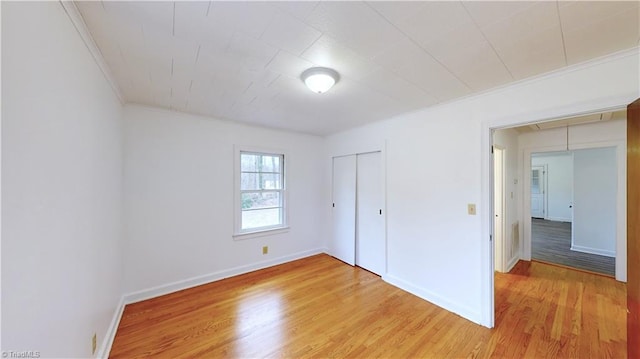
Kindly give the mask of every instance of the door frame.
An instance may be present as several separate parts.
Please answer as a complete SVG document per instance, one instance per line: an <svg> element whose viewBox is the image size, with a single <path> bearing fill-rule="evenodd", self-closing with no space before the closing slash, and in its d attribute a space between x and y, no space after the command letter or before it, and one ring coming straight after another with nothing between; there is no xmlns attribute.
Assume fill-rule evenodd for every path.
<svg viewBox="0 0 640 359"><path fill-rule="evenodd" d="M616 162L617 180L616 203L616 242L615 275L616 280L626 282L627 277L626 268L627 251L626 242L626 140L614 141L587 142L576 144L569 144L568 150L574 150L612 147L616 147ZM531 231L532 229L530 196L523 196L523 204L522 208L523 220L523 237L521 258L528 261L531 260ZM531 158L531 153L536 153L566 151L568 146L556 146L532 147L523 149L524 159ZM530 193L530 176L523 176L523 189L524 193ZM529 173L531 170L531 161L524 160L522 164L522 173ZM596 112L616 111L610 109ZM617 108L618 111L624 108Z"/></svg>
<svg viewBox="0 0 640 359"><path fill-rule="evenodd" d="M631 202L628 206L626 216L632 219L627 221L628 249L628 255L632 260L628 260L628 269L630 280L627 286L627 352L628 358L636 358L640 356L640 343L637 339L640 332L640 280L638 272L640 253L640 245L638 236L639 232L638 221L640 214L637 207L638 197L638 190L637 186L628 186L628 196ZM638 150L640 146L639 133L640 118L638 118L640 109L640 99L637 99L627 106L627 153L630 153L627 159L628 170L627 177L627 183L634 183L639 176L639 165ZM631 115L628 111L632 111ZM632 119L631 123L628 119Z"/></svg>
<svg viewBox="0 0 640 359"><path fill-rule="evenodd" d="M482 121L480 138L481 166L481 204L480 208L481 230L481 271L480 275L481 295L481 323L489 328L493 328L495 324L495 285L494 281L495 255L493 236L493 209L493 157L490 150L493 145L493 131L531 124L554 120L559 118L579 116L602 112L622 110L637 98L634 94L633 98L622 96L606 98L596 101L591 101L587 103L578 103L571 106L543 110L539 112L531 112L518 116L510 116L503 118L498 118ZM520 238L523 237L524 226L520 227ZM623 216L618 216L619 222ZM625 228L625 243L626 241L626 226ZM626 256L624 260L626 267ZM624 181L626 184L626 175Z"/></svg>

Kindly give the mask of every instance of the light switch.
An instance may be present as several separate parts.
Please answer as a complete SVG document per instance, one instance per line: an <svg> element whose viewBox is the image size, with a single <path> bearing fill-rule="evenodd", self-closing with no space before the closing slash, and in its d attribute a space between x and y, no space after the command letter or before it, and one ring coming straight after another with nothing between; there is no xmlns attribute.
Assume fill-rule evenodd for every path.
<svg viewBox="0 0 640 359"><path fill-rule="evenodd" d="M476 215L476 205L474 204L468 204L468 214L471 215Z"/></svg>

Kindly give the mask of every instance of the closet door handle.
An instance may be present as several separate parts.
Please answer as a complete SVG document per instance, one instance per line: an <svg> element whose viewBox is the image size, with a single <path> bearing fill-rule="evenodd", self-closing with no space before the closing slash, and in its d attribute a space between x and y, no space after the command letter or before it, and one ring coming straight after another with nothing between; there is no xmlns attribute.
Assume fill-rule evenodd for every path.
<svg viewBox="0 0 640 359"><path fill-rule="evenodd" d="M379 213L381 215L382 215L382 211L380 208Z"/></svg>

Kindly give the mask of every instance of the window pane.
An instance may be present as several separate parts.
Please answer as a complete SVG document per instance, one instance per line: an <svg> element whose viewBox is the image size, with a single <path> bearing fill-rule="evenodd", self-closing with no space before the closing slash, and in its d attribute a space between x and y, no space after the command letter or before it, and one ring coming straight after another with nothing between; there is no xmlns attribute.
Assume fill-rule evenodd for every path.
<svg viewBox="0 0 640 359"><path fill-rule="evenodd" d="M242 229L247 229L271 226L282 225L282 208L276 208L274 209L267 209L251 211L242 211Z"/></svg>
<svg viewBox="0 0 640 359"><path fill-rule="evenodd" d="M537 170L532 170L531 187L532 194L540 194L541 191L540 186L540 180L539 173L540 171L536 169Z"/></svg>
<svg viewBox="0 0 640 359"><path fill-rule="evenodd" d="M249 171L256 172L258 167L257 165L258 159L258 157L260 156L251 154L241 153L241 171Z"/></svg>
<svg viewBox="0 0 640 359"><path fill-rule="evenodd" d="M240 152L240 185L241 207L240 216L241 230L258 229L265 227L278 227L284 225L284 198L283 177L284 156L280 154L274 154L247 152Z"/></svg>
<svg viewBox="0 0 640 359"><path fill-rule="evenodd" d="M263 155L261 159L261 172L281 172L280 169L280 156L264 155Z"/></svg>
<svg viewBox="0 0 640 359"><path fill-rule="evenodd" d="M251 173L241 173L241 190L251 190L274 189L282 189L280 174L273 174Z"/></svg>
<svg viewBox="0 0 640 359"><path fill-rule="evenodd" d="M281 172L281 155L265 155L246 153L241 153L241 172Z"/></svg>
<svg viewBox="0 0 640 359"><path fill-rule="evenodd" d="M270 207L281 207L281 198L279 192L263 192L259 193L242 193L242 210Z"/></svg>

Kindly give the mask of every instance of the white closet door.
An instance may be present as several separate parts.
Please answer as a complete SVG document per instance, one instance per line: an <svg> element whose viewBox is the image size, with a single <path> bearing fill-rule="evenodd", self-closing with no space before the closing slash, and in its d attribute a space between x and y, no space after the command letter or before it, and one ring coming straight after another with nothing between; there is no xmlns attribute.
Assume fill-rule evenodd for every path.
<svg viewBox="0 0 640 359"><path fill-rule="evenodd" d="M384 236L384 216L382 212L383 202L381 152L376 152L365 154L357 155L357 203L356 264L361 267L379 275L385 274L385 258L386 254Z"/></svg>
<svg viewBox="0 0 640 359"><path fill-rule="evenodd" d="M356 197L356 155L337 157L333 158L333 206L332 213L333 233L329 247L331 254L335 257L351 265L355 265Z"/></svg>

